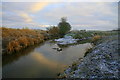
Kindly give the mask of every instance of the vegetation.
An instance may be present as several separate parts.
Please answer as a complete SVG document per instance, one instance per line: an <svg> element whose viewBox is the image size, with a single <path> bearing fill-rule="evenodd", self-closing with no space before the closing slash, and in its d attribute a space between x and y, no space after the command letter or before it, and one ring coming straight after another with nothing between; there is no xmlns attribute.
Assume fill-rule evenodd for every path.
<svg viewBox="0 0 120 80"><path fill-rule="evenodd" d="M67 21L66 23L67 20L64 16L63 18L62 16L61 21L58 25L58 28L57 26L53 26L46 28L50 38L55 38L62 37L67 33L70 31L71 27L71 26Z"/></svg>
<svg viewBox="0 0 120 80"><path fill-rule="evenodd" d="M101 39L101 36L100 35L96 35L92 37L92 42L95 42Z"/></svg>
<svg viewBox="0 0 120 80"><path fill-rule="evenodd" d="M116 31L90 31L82 30L78 31L80 30L76 30L74 31L69 32L75 35L73 35L73 38L78 39L80 39L92 37L97 36L95 37L101 36L102 37L111 35L115 35L119 33Z"/></svg>
<svg viewBox="0 0 120 80"><path fill-rule="evenodd" d="M59 35L59 28L55 26L50 26L52 27L47 28L47 30L51 37L58 37Z"/></svg>
<svg viewBox="0 0 120 80"><path fill-rule="evenodd" d="M119 60L117 54L118 56L118 49L119 51L117 44L118 46L118 35L114 35L114 34L118 34L118 32L113 32L109 33L109 30L107 36L103 37L100 41L100 43L93 47L95 48L91 49L90 49L86 52L84 57L85 57L82 62L78 62L77 64L77 61L73 63L70 67L65 70L64 71L63 73L59 74L59 78L79 78L83 77L88 78L106 78L110 79L108 78L113 78L117 79L120 77L117 75L115 75L119 73L116 71L116 67L117 68L119 63L118 62ZM98 38L99 40L101 35L99 36L97 35L99 34L95 35L92 39L98 40ZM109 34L111 34L113 35L109 35ZM111 63L114 62L114 64ZM100 68L103 67L102 69ZM87 55L88 54L90 55Z"/></svg>
<svg viewBox="0 0 120 80"><path fill-rule="evenodd" d="M61 21L58 25L59 29L59 33L60 35L64 35L68 32L70 31L71 27L71 26L67 21L66 23L67 20L64 16L63 18L62 16Z"/></svg>
<svg viewBox="0 0 120 80"><path fill-rule="evenodd" d="M4 27L0 28L1 30L2 28L2 44L3 52L2 50L3 54L7 53L5 54L9 54L20 51L20 50L24 49L29 46L34 45L38 43L40 43L44 41L45 37L45 36L42 34L47 32L43 31L38 30L40 31L37 30L25 29L19 29L5 28Z"/></svg>
<svg viewBox="0 0 120 80"><path fill-rule="evenodd" d="M87 37L92 37L92 34L89 32L81 30L82 31L74 31L70 32L76 34L72 37L76 39L81 39Z"/></svg>
<svg viewBox="0 0 120 80"><path fill-rule="evenodd" d="M42 42L50 36L55 38L58 37L59 37L60 30L59 27L51 26L53 27L48 28L47 31L39 30L24 29L20 29L4 28L5 27L0 28L1 31L2 29L2 53L5 53L10 54L16 52L17 52L30 46L33 45L37 44ZM78 31L70 31L69 34L66 34L74 37L72 38L79 39L83 39L83 40L79 42L85 41L85 39L90 41L89 38L91 38L91 40L93 43L100 39L102 37L110 35L114 35L118 32L114 31L91 31L82 30ZM63 17L62 21L65 22L66 20L65 21Z"/></svg>

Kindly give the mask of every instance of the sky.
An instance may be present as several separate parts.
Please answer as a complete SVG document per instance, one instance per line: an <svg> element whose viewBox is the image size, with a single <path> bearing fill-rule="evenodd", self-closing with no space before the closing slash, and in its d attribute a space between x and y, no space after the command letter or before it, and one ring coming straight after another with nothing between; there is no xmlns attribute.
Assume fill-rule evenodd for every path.
<svg viewBox="0 0 120 80"><path fill-rule="evenodd" d="M67 17L67 22L72 26L72 30L84 30L82 29L91 30L110 30L117 29L118 27L118 3L116 2L78 2L73 1L69 2L65 2L63 1L59 2L59 1L54 2L49 1L39 2L11 2L4 0L6 1L1 3L0 6L2 6L2 10L0 13L2 16L2 21L0 21L0 24L5 27L16 28L20 28L27 27L31 29L41 29L45 30L46 28L54 25L57 26L60 21L61 17Z"/></svg>

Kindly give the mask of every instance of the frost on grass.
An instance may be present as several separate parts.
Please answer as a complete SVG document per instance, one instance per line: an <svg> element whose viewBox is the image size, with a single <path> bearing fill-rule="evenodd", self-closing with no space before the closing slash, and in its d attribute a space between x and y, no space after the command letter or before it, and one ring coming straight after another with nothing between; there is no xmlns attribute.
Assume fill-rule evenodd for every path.
<svg viewBox="0 0 120 80"><path fill-rule="evenodd" d="M119 50L118 45L118 40L117 36L112 36L108 37L102 41L102 43L97 44L93 49L93 51L86 56L84 57L83 61L79 63L76 65L76 69L74 71L73 67L69 67L69 68L65 70L64 75L60 75L61 77L64 76L66 78L92 78L90 79L95 78L115 78L119 79L120 78L118 73L119 73L120 66L119 61L120 63L120 58L118 50Z"/></svg>

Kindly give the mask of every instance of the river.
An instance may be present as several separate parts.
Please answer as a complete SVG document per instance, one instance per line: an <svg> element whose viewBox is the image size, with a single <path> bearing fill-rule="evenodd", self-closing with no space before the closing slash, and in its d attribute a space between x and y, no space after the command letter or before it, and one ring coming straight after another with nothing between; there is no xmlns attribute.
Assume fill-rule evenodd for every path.
<svg viewBox="0 0 120 80"><path fill-rule="evenodd" d="M79 58L83 58L84 54L91 46L91 44L89 43L79 44L67 47L62 47L62 51L58 51L52 48L59 47L54 43L49 42L51 41L47 41L43 43L42 44L30 47L21 52L6 56L3 56L2 63L2 77L5 78L55 78L59 72L61 72L71 64Z"/></svg>

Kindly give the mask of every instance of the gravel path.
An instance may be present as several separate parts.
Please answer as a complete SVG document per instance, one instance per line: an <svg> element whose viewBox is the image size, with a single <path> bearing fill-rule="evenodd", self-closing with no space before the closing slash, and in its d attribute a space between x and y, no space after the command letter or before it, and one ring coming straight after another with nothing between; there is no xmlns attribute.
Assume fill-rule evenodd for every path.
<svg viewBox="0 0 120 80"><path fill-rule="evenodd" d="M119 50L120 50L119 48L118 50L118 46L119 44L120 45L119 43L118 45L118 36L117 35L115 36L111 36L104 38L100 41L103 41L98 44L93 48L92 52L89 53L84 57L83 61L78 63L77 65L70 67L63 72L65 73L60 74L61 77L68 78L92 78L90 79L95 78L118 78L116 79L120 78L120 76L118 74L120 67L119 61L120 63L120 57L118 51Z"/></svg>

